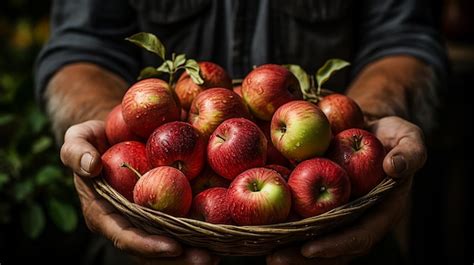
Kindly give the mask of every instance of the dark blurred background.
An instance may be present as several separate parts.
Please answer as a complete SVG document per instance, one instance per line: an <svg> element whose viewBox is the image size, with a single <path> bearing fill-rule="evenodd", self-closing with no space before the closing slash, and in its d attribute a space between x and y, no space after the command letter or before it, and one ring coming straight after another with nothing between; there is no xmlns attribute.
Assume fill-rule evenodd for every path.
<svg viewBox="0 0 474 265"><path fill-rule="evenodd" d="M58 155L58 149L49 128L48 120L35 103L33 89L33 65L35 57L43 43L47 40L49 31L49 1L17 0L1 0L0 5L0 264L18 264L32 259L38 262L65 261L69 264L78 264L90 239L90 232L85 228L69 172L61 166ZM438 262L450 264L470 264L474 262L471 240L470 217L472 196L469 190L471 186L472 154L470 150L472 133L472 101L468 94L474 83L474 0L444 0L440 6L439 22L449 55L450 71L446 89L441 92L441 101L437 128L426 138L429 154L427 164L415 178L414 193L411 215L406 219L409 232L406 238L410 244L406 250L412 264L434 264Z"/></svg>

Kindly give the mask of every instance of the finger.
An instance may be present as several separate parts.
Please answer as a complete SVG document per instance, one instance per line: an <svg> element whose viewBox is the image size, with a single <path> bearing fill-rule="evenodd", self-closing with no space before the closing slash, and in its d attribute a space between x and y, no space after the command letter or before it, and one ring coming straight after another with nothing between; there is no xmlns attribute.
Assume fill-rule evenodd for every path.
<svg viewBox="0 0 474 265"><path fill-rule="evenodd" d="M308 258L320 257L325 258L333 258L341 256L359 256L367 254L375 243L379 241L394 225L401 217L407 204L408 196L405 195L410 189L411 185L411 181L407 181L398 186L396 191L388 194L386 198L369 212L355 224L350 227L328 235L316 240L306 243L301 249L302 255Z"/></svg>
<svg viewBox="0 0 474 265"><path fill-rule="evenodd" d="M300 248L298 247L292 247L290 248L283 249L275 252L268 256L266 260L268 265L309 265L313 264L322 265L344 265L349 263L353 258L348 256L343 256L335 258L307 258L301 255Z"/></svg>
<svg viewBox="0 0 474 265"><path fill-rule="evenodd" d="M389 151L386 156L383 163L384 171L390 176L396 178L404 177L412 175L423 166L426 161L427 156L422 131L419 127L405 120L398 117L386 117L377 121L372 125L372 129L376 136L379 138Z"/></svg>
<svg viewBox="0 0 474 265"><path fill-rule="evenodd" d="M151 235L142 230L134 227L124 216L117 212L113 206L103 199L98 196L82 178L76 175L75 178L76 187L80 196L83 213L86 223L91 231L100 233L113 242L117 248L132 254L147 257L171 257L178 256L182 253L182 249L179 243L172 239L164 236L156 235Z"/></svg>
<svg viewBox="0 0 474 265"><path fill-rule="evenodd" d="M333 258L346 255L357 256L366 254L372 247L374 240L372 234L363 227L357 227L345 231L341 233L340 232L317 240L306 243L301 249L301 254L306 257L311 258L319 257L320 258Z"/></svg>
<svg viewBox="0 0 474 265"><path fill-rule="evenodd" d="M142 257L137 257L138 264L147 265L157 264L162 265L180 265L184 264L191 265L211 265L218 264L220 260L217 256L211 255L209 252L202 249L194 248L189 248L184 250L184 252L181 256L172 258L147 259Z"/></svg>
<svg viewBox="0 0 474 265"><path fill-rule="evenodd" d="M88 121L83 123L72 126L68 129L65 135L65 141L61 148L60 154L63 164L69 167L78 174L85 177L97 176L100 172L102 166L101 161L101 156L99 152L106 149L106 143L107 143L104 130L104 125L102 121Z"/></svg>
<svg viewBox="0 0 474 265"><path fill-rule="evenodd" d="M383 166L386 173L390 176L396 178L400 178L414 175L416 171L423 167L426 161L427 157L426 149L423 142L421 130L417 129L413 129L409 132L400 138L397 144L389 152L384 159Z"/></svg>
<svg viewBox="0 0 474 265"><path fill-rule="evenodd" d="M174 264L180 264L201 265L211 265L218 264L220 259L216 256L210 254L209 252L202 249L196 248L189 248L185 250L184 256L184 262L181 262L182 260L178 258L174 258L173 260Z"/></svg>
<svg viewBox="0 0 474 265"><path fill-rule="evenodd" d="M316 264L313 262L311 262L311 260L301 255L299 247L290 247L284 249L278 250L271 254L266 257L266 261L267 265L303 265Z"/></svg>

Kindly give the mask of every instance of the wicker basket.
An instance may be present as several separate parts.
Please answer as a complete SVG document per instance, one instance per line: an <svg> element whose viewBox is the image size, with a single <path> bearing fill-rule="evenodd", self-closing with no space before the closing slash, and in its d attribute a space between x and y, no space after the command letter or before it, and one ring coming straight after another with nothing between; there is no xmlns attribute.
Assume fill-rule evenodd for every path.
<svg viewBox="0 0 474 265"><path fill-rule="evenodd" d="M206 248L219 255L240 256L253 256L269 254L273 249L293 242L312 239L336 228L352 222L368 208L383 198L385 194L394 188L397 183L390 178L386 178L368 194L323 214L297 221L270 225L252 226L218 225L191 219L174 217L130 202L108 185L101 177L94 179L94 187L96 191L125 215L135 226L153 234L159 234L168 235L183 243L193 246Z"/></svg>

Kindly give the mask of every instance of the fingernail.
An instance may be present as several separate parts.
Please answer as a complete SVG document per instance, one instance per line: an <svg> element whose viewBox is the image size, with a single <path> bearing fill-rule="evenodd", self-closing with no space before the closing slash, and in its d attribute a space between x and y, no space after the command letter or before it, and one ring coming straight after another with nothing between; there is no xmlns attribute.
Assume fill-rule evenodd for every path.
<svg viewBox="0 0 474 265"><path fill-rule="evenodd" d="M395 172L395 173L399 174L403 173L406 170L407 166L406 162L404 157L400 155L396 155L392 157L392 164L394 168Z"/></svg>
<svg viewBox="0 0 474 265"><path fill-rule="evenodd" d="M92 155L90 153L86 153L82 155L80 163L81 164L81 168L86 172L90 173L90 170L93 159Z"/></svg>

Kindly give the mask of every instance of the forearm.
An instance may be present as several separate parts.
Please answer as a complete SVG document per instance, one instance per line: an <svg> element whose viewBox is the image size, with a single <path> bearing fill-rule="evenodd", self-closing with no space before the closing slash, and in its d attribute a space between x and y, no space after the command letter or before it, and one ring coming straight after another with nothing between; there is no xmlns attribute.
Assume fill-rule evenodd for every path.
<svg viewBox="0 0 474 265"><path fill-rule="evenodd" d="M431 68L423 62L411 56L390 56L375 61L362 69L351 85L347 92L361 107L364 113L368 119L374 119L389 116L398 116L408 120L420 126L425 130L430 130L434 124L434 114L438 99L436 93L437 80Z"/></svg>
<svg viewBox="0 0 474 265"><path fill-rule="evenodd" d="M48 84L45 94L46 104L46 109L52 123L52 127L55 135L58 142L62 144L65 131L72 125L88 120L95 119L104 119L110 110L121 101L121 99L127 88L127 84L122 78L111 72L94 64L86 63L75 63L64 67L57 72L51 79Z"/></svg>

